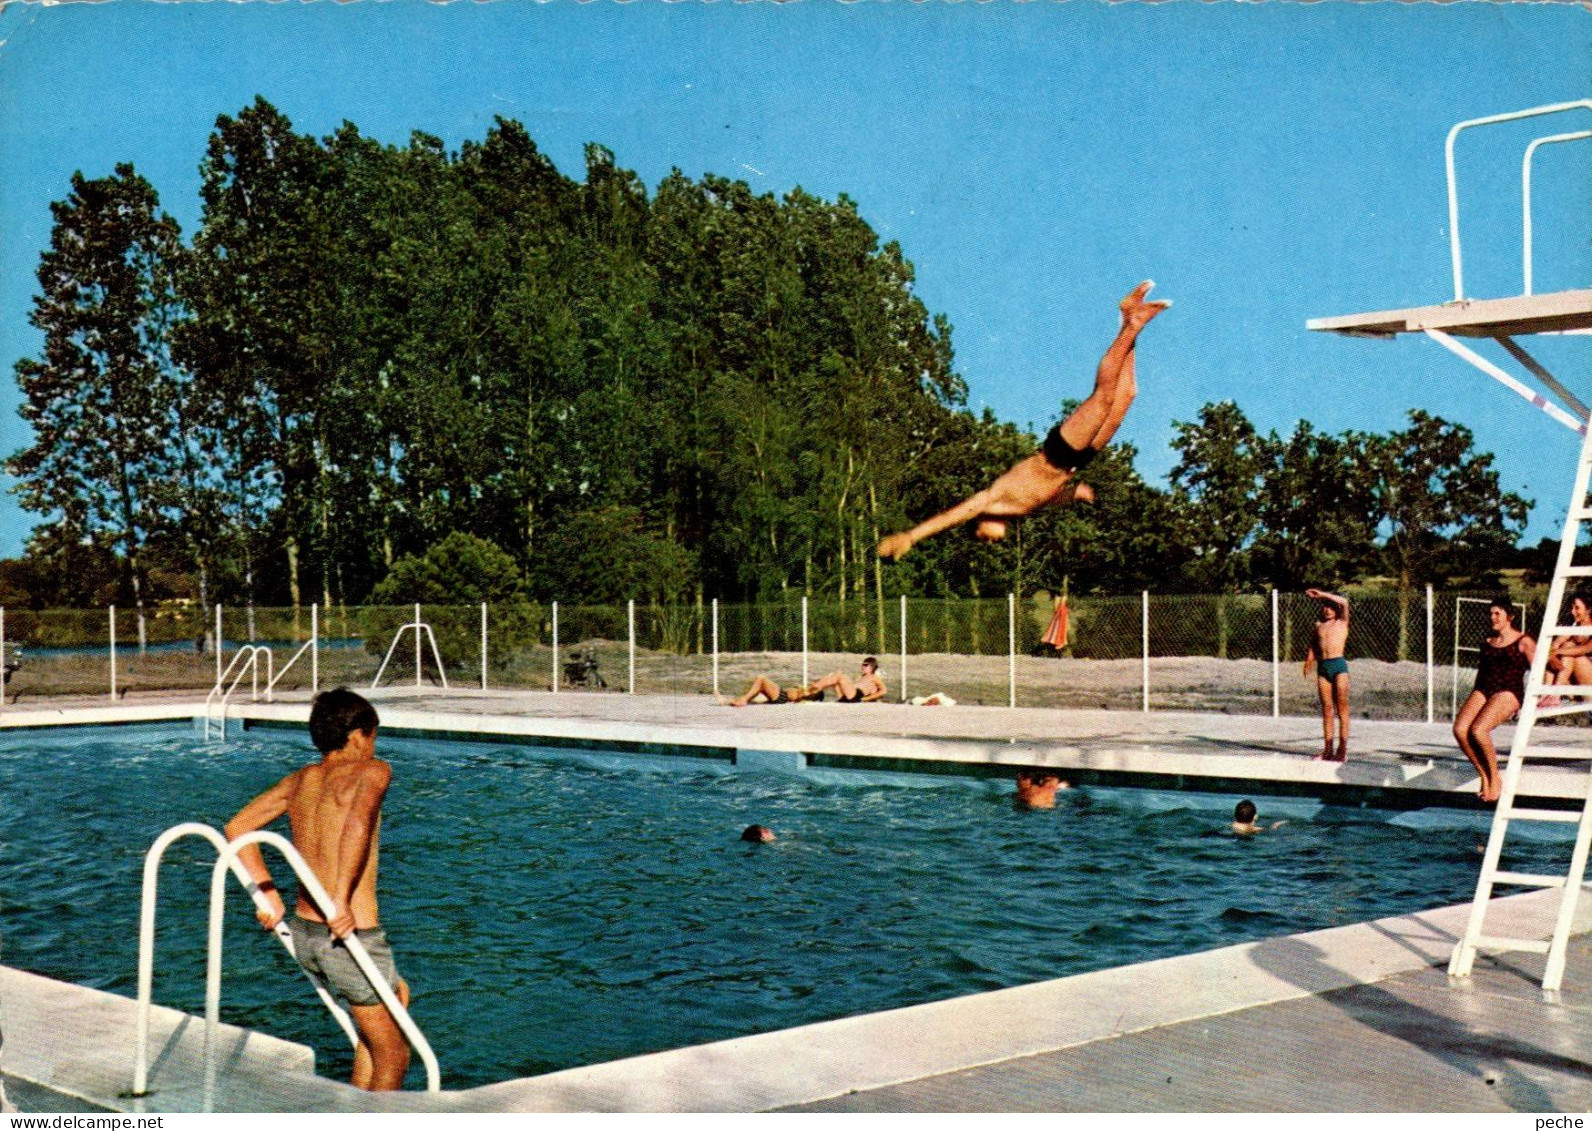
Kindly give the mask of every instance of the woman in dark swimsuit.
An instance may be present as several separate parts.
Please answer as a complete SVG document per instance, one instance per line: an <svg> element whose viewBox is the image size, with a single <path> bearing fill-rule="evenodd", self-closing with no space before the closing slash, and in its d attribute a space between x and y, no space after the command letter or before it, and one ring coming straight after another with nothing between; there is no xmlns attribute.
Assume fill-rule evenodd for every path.
<svg viewBox="0 0 1592 1131"><path fill-rule="evenodd" d="M1474 689L1461 708L1454 724L1453 731L1458 746L1476 768L1481 779L1480 798L1483 802L1496 802L1501 790L1492 730L1519 710L1525 694L1526 677L1533 659L1535 642L1513 624L1513 607L1501 598L1488 605L1492 631L1481 646L1481 655Z"/></svg>

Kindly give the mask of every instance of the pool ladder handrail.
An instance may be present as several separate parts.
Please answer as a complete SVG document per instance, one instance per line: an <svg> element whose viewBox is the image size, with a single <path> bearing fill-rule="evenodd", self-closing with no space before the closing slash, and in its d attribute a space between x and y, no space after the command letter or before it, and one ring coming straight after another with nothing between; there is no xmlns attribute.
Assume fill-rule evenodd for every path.
<svg viewBox="0 0 1592 1131"><path fill-rule="evenodd" d="M396 648L406 632L413 630L415 634L416 664L415 684L418 689L422 683L422 633L429 644L444 690L449 687L444 666L441 661L434 633L430 625L421 620L421 604L415 603L414 608L414 620L399 627L370 686L371 690L377 687Z"/></svg>
<svg viewBox="0 0 1592 1131"><path fill-rule="evenodd" d="M159 868L165 851L180 838L195 836L208 840L220 855L226 850L227 842L223 834L212 827L198 822L187 822L168 829L157 838L146 854L143 871L138 969L138 1005L133 1096L142 1096L147 1090L147 1050L150 1006L152 1002L154 943ZM321 985L311 980L311 984L352 1043L358 1045L358 1033L348 1015ZM263 909L269 906L264 893L257 890L252 878L234 857L232 870L252 896L255 905ZM273 933L291 955L294 951L290 928L282 921Z"/></svg>
<svg viewBox="0 0 1592 1131"><path fill-rule="evenodd" d="M295 873L304 891L329 920L334 902L293 845L278 834L263 830L243 835L230 843L214 828L193 821L175 826L159 836L146 855L143 880L139 958L139 988L133 1096L147 1095L149 1014L152 998L155 901L158 870L165 849L180 837L197 835L209 840L219 853L212 872L209 913L204 1054L206 1103L213 1099L216 1074L216 1034L219 1018L225 875L230 869L250 894L257 908L270 905L238 858L239 850L254 844L269 844L278 849ZM425 1065L428 1092L440 1092L440 1071L432 1048L371 959L357 936L348 936L344 945ZM359 1041L357 1027L324 986L310 979L318 995L355 1047ZM272 931L290 954L294 954L291 930L284 920Z"/></svg>
<svg viewBox="0 0 1592 1131"><path fill-rule="evenodd" d="M207 742L211 737L211 706L220 695L219 726L219 739L224 742L226 738L226 714L230 697L245 673L252 673L251 686L251 702L259 701L259 655L265 655L267 684L265 701L274 702L273 689L277 679L273 675L273 653L267 645L244 644L235 654L207 696L204 713L204 735ZM223 689L226 677L238 669L230 684Z"/></svg>

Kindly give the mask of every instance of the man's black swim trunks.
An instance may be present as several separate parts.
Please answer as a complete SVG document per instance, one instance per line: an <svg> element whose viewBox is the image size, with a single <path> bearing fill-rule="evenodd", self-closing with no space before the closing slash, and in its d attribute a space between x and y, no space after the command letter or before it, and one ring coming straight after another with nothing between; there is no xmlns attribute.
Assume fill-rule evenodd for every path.
<svg viewBox="0 0 1592 1131"><path fill-rule="evenodd" d="M1089 448L1079 451L1062 438L1059 424L1052 428L1045 439L1040 451L1048 461L1059 470L1080 470L1088 465L1098 454L1096 450Z"/></svg>

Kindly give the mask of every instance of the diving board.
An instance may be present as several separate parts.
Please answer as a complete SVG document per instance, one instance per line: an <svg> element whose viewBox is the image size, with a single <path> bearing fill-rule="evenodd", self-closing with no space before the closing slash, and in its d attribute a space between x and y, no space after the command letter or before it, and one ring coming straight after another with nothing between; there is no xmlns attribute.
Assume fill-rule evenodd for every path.
<svg viewBox="0 0 1592 1131"><path fill-rule="evenodd" d="M1307 329L1360 337L1391 338L1399 334L1436 329L1455 336L1492 339L1527 334L1592 332L1592 288L1490 299L1470 299L1427 306L1307 320Z"/></svg>

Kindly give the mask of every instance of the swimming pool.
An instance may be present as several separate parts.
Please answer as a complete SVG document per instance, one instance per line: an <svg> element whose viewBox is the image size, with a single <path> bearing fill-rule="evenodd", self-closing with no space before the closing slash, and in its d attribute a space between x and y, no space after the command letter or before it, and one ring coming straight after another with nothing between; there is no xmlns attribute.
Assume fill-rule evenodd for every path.
<svg viewBox="0 0 1592 1131"><path fill-rule="evenodd" d="M809 770L797 775L743 772L717 759L580 752L498 744L381 738L381 751L396 767L383 830L382 910L401 969L417 990L413 1013L432 1041L451 1089L1457 902L1471 897L1484 825L1461 813L1376 815L1261 799L1263 818L1296 814L1284 828L1247 840L1226 835L1233 797L1099 789L1071 791L1055 811L1013 811L1009 783L941 776ZM205 745L185 726L10 733L0 739L0 962L130 996L134 993L138 886L143 853L160 830L187 819L220 825L241 803L308 756L302 731L252 731L225 746ZM223 1019L314 1045L323 1074L346 1076L348 1048L284 953L254 928L241 892L231 894ZM174 847L163 877L155 999L194 1012L201 1011L208 848ZM1564 841L1519 843L1504 866L1534 872L1565 856ZM779 841L755 847L736 838L754 820L776 828Z"/></svg>

